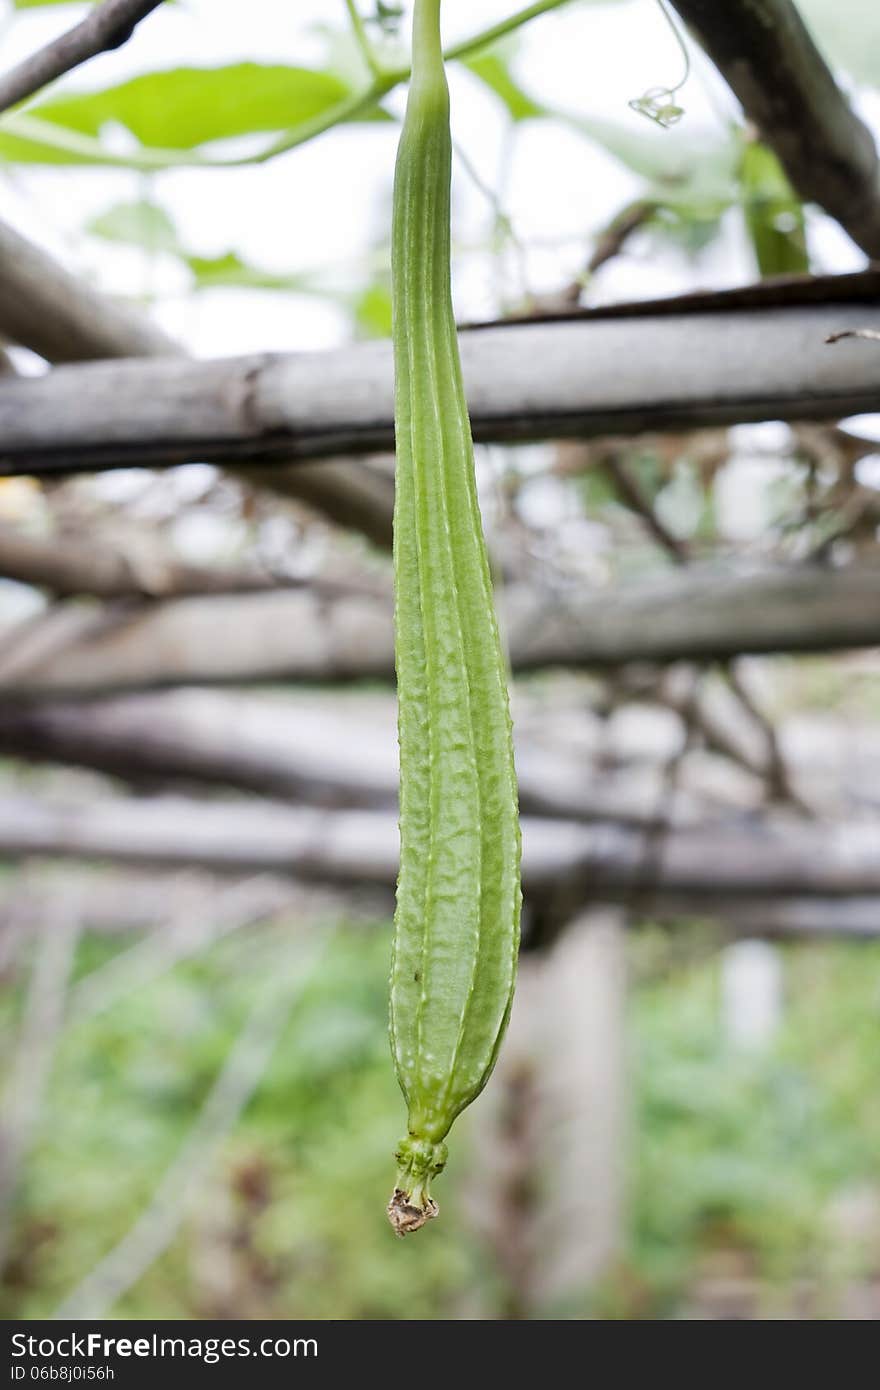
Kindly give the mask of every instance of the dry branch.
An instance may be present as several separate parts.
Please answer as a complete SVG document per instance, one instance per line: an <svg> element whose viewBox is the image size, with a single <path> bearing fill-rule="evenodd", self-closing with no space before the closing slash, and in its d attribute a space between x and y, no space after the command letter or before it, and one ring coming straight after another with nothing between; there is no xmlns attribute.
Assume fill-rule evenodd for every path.
<svg viewBox="0 0 880 1390"><path fill-rule="evenodd" d="M359 696L355 699L306 696L273 700L200 689L87 702L0 704L0 751L12 756L78 765L119 776L137 785L190 784L228 787L329 807L394 808L398 789L396 708L392 697ZM599 749L575 758L564 736L549 744L543 729L546 720L539 708L526 712L516 699L517 763L521 807L528 813L584 820L609 820L645 825L651 822L650 807L658 802L658 768L644 759L619 762L592 776ZM682 821L719 813L708 798L690 794L680 807ZM579 723L589 728L587 715Z"/></svg>
<svg viewBox="0 0 880 1390"><path fill-rule="evenodd" d="M10 629L0 635L0 698L95 695L155 686L255 682L283 679L326 681L393 678L393 645L390 607L369 596L330 597L304 589L240 595L195 597L94 611L76 604L57 605L51 616L51 632ZM563 595L516 584L500 592L499 602L514 669L524 671L560 667L604 668L629 662L722 659L741 653L805 652L853 649L880 644L880 570L870 568L776 567L741 573L706 566L626 585Z"/></svg>
<svg viewBox="0 0 880 1390"><path fill-rule="evenodd" d="M392 691L292 691L274 695L191 689L76 702L5 702L0 705L0 753L13 757L86 767L127 780L140 789L222 787L325 807L393 808L397 794L396 707ZM668 704L678 712L681 724L661 709L641 707L635 720L626 706L615 717L589 711L586 685L578 681L570 698L534 694L518 684L512 694L521 805L527 814L577 820L607 820L650 826L660 803L664 768L680 749L686 711L673 690ZM799 791L832 818L880 812L880 737L870 726L815 716L784 721L778 739ZM736 742L705 738L687 754L675 797L675 823L681 825L759 810L762 734L742 720L729 724ZM712 699L705 705L716 721L729 713L730 698L717 685L706 691L721 701L717 716Z"/></svg>
<svg viewBox="0 0 880 1390"><path fill-rule="evenodd" d="M29 97L54 80L98 55L119 47L129 39L137 25L160 4L163 0L104 0L85 19L1 76L0 81L0 111L4 111Z"/></svg>
<svg viewBox="0 0 880 1390"><path fill-rule="evenodd" d="M86 360L178 354L183 350L142 312L94 289L77 279L53 258L0 219L0 332L13 343L26 347L53 363L68 363Z"/></svg>
<svg viewBox="0 0 880 1390"><path fill-rule="evenodd" d="M360 533L382 550L391 550L394 497L394 455L380 452L364 457L351 457L341 454L310 463L298 461L294 467L278 470L276 466L264 467L248 465L241 475L250 484L296 498L341 528Z"/></svg>
<svg viewBox="0 0 880 1390"><path fill-rule="evenodd" d="M603 460L603 464L621 499L642 521L648 533L676 565L687 566L693 562L692 546L672 532L659 515L650 497L620 452L612 449ZM770 793L800 806L801 810L807 810L791 787L784 761L780 753L772 722L765 717L752 696L735 661L722 666L727 681L737 701L753 723L760 728L766 748L756 767L752 757L746 757L743 764L750 770L757 770L766 780ZM714 746L723 748L736 758L738 750L723 723L719 724L704 706L695 688L686 698L686 714L689 725L698 729Z"/></svg>
<svg viewBox="0 0 880 1390"><path fill-rule="evenodd" d="M187 564L153 547L144 547L135 553L93 537L89 542L61 536L35 537L0 526L0 576L43 589L60 598L83 595L104 599L163 597L170 595L256 592L290 586L292 581L257 570L209 568Z"/></svg>
<svg viewBox="0 0 880 1390"><path fill-rule="evenodd" d="M745 112L777 154L795 190L806 201L815 202L834 217L871 259L880 257L880 162L871 132L854 113L791 0L731 0L723 5L714 0L671 0L680 15L690 27L743 106Z"/></svg>
<svg viewBox="0 0 880 1390"><path fill-rule="evenodd" d="M830 334L825 341L830 345L836 344L838 342L850 338L875 342L880 341L880 332L872 329L850 329Z"/></svg>
<svg viewBox="0 0 880 1390"><path fill-rule="evenodd" d="M830 352L824 342L829 332L880 324L877 305L834 304L736 312L660 313L502 326L462 334L463 363L475 435L480 441L580 437L756 420L829 418L878 408L880 397L874 358L849 341ZM393 386L390 344L376 341L334 351L192 362L130 361L67 367L35 380L0 380L0 472L45 474L127 466L160 466L195 460L251 462L377 451L393 445Z"/></svg>

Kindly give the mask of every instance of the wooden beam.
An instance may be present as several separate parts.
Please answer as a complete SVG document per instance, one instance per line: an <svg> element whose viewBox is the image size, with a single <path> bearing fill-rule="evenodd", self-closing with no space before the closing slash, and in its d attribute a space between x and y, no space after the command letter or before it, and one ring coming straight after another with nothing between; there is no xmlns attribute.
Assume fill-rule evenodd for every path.
<svg viewBox="0 0 880 1390"><path fill-rule="evenodd" d="M393 902L391 882L368 894L273 874L239 877L229 873L176 867L77 866L62 858L54 869L40 860L38 874L17 874L7 882L0 928L0 953L8 937L36 931L46 919L57 920L60 905L74 897L84 930L112 936L155 931L173 937L182 919L192 926L194 936L216 929L221 932L238 917L242 899L266 914L288 909L301 917L313 914L325 921L331 912L362 916L371 924L391 913ZM880 937L880 895L735 897L679 894L664 889L659 896L635 896L625 917L628 927L657 922L674 930L686 924L717 922L724 932L739 937L780 939L831 939L874 940ZM528 917L524 925L523 948L545 948L565 930L565 921L555 922L551 931L530 932Z"/></svg>
<svg viewBox="0 0 880 1390"><path fill-rule="evenodd" d="M327 807L396 808L398 792L396 705L391 692L336 697L308 692L274 698L194 689L89 701L0 703L0 752L11 757L86 767L126 779L134 785L220 786ZM548 741L544 731L546 710L527 706L515 695L516 751L520 801L523 812L581 820L610 820L639 825L657 825L664 789L664 766L659 756L650 764L617 754L598 776L590 775L600 753L573 758L564 740ZM719 816L723 809L716 790L711 803L680 785L673 817L676 823ZM599 735L586 711L579 720L582 736Z"/></svg>
<svg viewBox="0 0 880 1390"><path fill-rule="evenodd" d="M61 76L102 53L118 48L128 40L139 23L160 4L163 0L103 0L80 22L0 76L0 112L21 102Z"/></svg>
<svg viewBox="0 0 880 1390"><path fill-rule="evenodd" d="M397 874L398 836L396 814L382 811L325 811L256 802L199 801L171 798L55 803L13 797L0 800L0 854L9 857L40 855L141 864L192 865L222 872L270 872L339 884L391 884ZM573 912L583 902L664 890L693 900L779 896L862 897L880 895L880 825L795 824L763 818L753 823L735 822L708 829L673 829L656 845L655 838L636 828L524 817L524 891Z"/></svg>
<svg viewBox="0 0 880 1390"><path fill-rule="evenodd" d="M143 312L98 291L71 274L60 263L0 219L0 333L12 343L24 346L52 363L65 363L130 356L180 355L184 350Z"/></svg>
<svg viewBox="0 0 880 1390"><path fill-rule="evenodd" d="M0 656L0 699L95 695L151 687L193 684L230 684L289 679L309 681L392 680L394 671L391 608L369 595L332 596L305 590L188 598L95 610L75 603L56 605L48 616L17 629L7 627ZM520 583L500 591L499 606L514 670L529 671L558 667L603 668L630 662L723 659L743 653L805 652L853 649L880 644L880 570L870 568L778 567L742 573L696 565L684 571L624 585L561 596Z"/></svg>
<svg viewBox="0 0 880 1390"><path fill-rule="evenodd" d="M146 545L135 555L124 544L98 543L92 538L53 534L40 538L0 524L0 577L45 590L60 598L82 595L108 600L181 595L263 591L287 587L298 583L256 568L206 567L189 564L176 558L161 542Z"/></svg>
<svg viewBox="0 0 880 1390"><path fill-rule="evenodd" d="M770 419L825 419L880 408L876 358L855 340L826 345L829 334L852 328L880 327L880 307L846 304L728 313L664 314L500 326L462 334L463 363L475 436L480 441L592 436ZM36 379L0 380L0 473L58 474L78 470L167 465L194 460L263 462L386 449L393 445L393 383L390 344L374 341L334 351L205 361L127 361L68 367Z"/></svg>
<svg viewBox="0 0 880 1390"><path fill-rule="evenodd" d="M0 335L52 362L61 364L117 358L165 357L179 362L185 349L135 306L119 301L86 284L0 219ZM342 527L358 530L379 547L390 549L393 503L393 471L386 458L357 462L339 456L318 466L300 464L295 470L283 468L283 459L275 459L271 473L253 466L248 472L248 482L304 501Z"/></svg>
<svg viewBox="0 0 880 1390"><path fill-rule="evenodd" d="M880 936L880 896L827 897L787 896L741 900L708 896L700 902L697 913L692 898L664 893L660 898L640 903L640 911L645 920L658 921L673 928L698 918L705 921L717 920L735 937L782 940L836 937L871 940Z"/></svg>

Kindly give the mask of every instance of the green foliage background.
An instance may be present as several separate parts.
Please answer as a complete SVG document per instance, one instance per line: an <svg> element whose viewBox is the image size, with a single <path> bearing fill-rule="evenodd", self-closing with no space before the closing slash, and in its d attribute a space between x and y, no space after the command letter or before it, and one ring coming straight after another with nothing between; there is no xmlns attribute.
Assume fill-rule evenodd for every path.
<svg viewBox="0 0 880 1390"><path fill-rule="evenodd" d="M671 956L671 936L645 928L633 935L632 1076L631 1227L626 1254L605 1287L546 1315L621 1317L677 1316L714 1254L735 1258L760 1290L769 1316L784 1306L791 1285L807 1277L819 1286L819 1314L833 1315L846 1280L867 1275L878 1252L841 1242L828 1213L839 1196L876 1187L880 1152L880 1102L875 1079L880 1036L880 945L784 948L787 1007L783 1030L770 1050L738 1051L723 1036L718 1017L718 959L709 933L694 932L691 965ZM507 1292L492 1250L470 1234L465 1196L471 1178L467 1143L460 1143L440 1194L444 1218L417 1241L396 1241L383 1216L394 1145L403 1111L388 1061L386 1031L387 923L365 926L321 924L329 943L304 983L264 1081L193 1198L172 1246L111 1312L120 1317L450 1318L504 1316ZM282 923L241 933L65 1033L16 1215L13 1254L3 1292L3 1315L44 1318L135 1221L184 1139L254 1000L302 935L303 927ZM78 948L77 976L98 968L122 947L92 936ZM218 1256L211 1231L224 1224L225 1293L203 1274ZM21 998L9 995L3 1024L9 1029Z"/></svg>

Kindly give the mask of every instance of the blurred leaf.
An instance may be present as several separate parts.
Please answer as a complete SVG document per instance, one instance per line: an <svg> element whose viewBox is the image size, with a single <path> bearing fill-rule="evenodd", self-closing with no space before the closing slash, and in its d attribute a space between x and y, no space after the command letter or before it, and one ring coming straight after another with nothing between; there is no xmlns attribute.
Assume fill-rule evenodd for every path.
<svg viewBox="0 0 880 1390"><path fill-rule="evenodd" d="M672 131L655 130L647 126L638 130L630 125L601 118L553 112L560 119L598 144L621 163L648 182L649 187L646 195L659 203L688 209L729 203L736 197L740 142L734 130L723 134L696 133L683 129Z"/></svg>
<svg viewBox="0 0 880 1390"><path fill-rule="evenodd" d="M515 80L511 74L509 64L501 55L497 48L492 51L467 59L464 65L503 102L513 122L542 117L547 114L546 110L532 99Z"/></svg>
<svg viewBox="0 0 880 1390"><path fill-rule="evenodd" d="M710 244L719 233L722 215L730 204L724 203L708 203L704 206L666 205L660 207L649 225L654 233L689 256L696 256Z"/></svg>
<svg viewBox="0 0 880 1390"><path fill-rule="evenodd" d="M197 255L182 243L178 231L168 213L158 205L148 200L117 204L87 224L86 231L104 239L136 246L151 252L164 252L180 259L191 271L196 289L225 287L254 288L313 292L312 275L269 271L248 264L237 252L230 250L213 257Z"/></svg>
<svg viewBox="0 0 880 1390"><path fill-rule="evenodd" d="M308 275L268 271L249 265L234 250L214 257L204 257L184 254L182 258L193 273L196 289L228 287L269 289L308 292L311 288Z"/></svg>
<svg viewBox="0 0 880 1390"><path fill-rule="evenodd" d="M362 335L368 337L390 337L392 328L392 305L390 285L387 281L374 281L354 298L353 307L355 322Z"/></svg>
<svg viewBox="0 0 880 1390"><path fill-rule="evenodd" d="M162 252L176 257L191 272L193 291L223 288L290 292L332 300L350 312L362 336L389 337L391 329L390 285L381 278L356 291L335 285L326 268L311 268L301 271L275 271L252 265L233 249L211 256L197 254L184 244L173 221L164 208L148 200L116 204L87 224L85 231L104 239L137 247L151 253Z"/></svg>
<svg viewBox="0 0 880 1390"><path fill-rule="evenodd" d="M178 68L144 74L112 87L43 101L28 107L25 116L95 140L107 124L121 124L143 147L172 151L191 150L210 141L290 129L318 118L351 94L352 88L335 74L296 67L247 62L215 68ZM98 162L87 155L55 150L37 140L24 140L0 126L0 155L19 162ZM377 108L359 118L365 120L390 120L388 114Z"/></svg>
<svg viewBox="0 0 880 1390"><path fill-rule="evenodd" d="M777 157L771 150L752 140L745 145L740 166L740 177L744 217L754 252L759 272L762 277L782 274L805 273L809 271L804 212L786 177Z"/></svg>
<svg viewBox="0 0 880 1390"><path fill-rule="evenodd" d="M181 255L180 244L176 228L167 212L155 203L143 199L135 202L117 204L87 224L86 231L107 240L140 246L149 251L163 251Z"/></svg>

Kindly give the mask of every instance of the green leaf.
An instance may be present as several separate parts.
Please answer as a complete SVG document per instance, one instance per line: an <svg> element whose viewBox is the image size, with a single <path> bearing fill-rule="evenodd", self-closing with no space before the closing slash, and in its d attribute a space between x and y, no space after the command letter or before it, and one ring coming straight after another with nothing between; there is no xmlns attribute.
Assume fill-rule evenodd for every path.
<svg viewBox="0 0 880 1390"><path fill-rule="evenodd" d="M323 72L291 67L245 63L212 69L182 68L144 74L106 90L54 99L29 109L31 114L96 137L106 123L116 122L127 128L141 144L169 149L189 149L213 140L285 129L314 118L349 94L347 86L338 78Z"/></svg>
<svg viewBox="0 0 880 1390"><path fill-rule="evenodd" d="M28 107L22 118L33 118L77 135L96 139L107 124L121 124L143 147L172 151L188 151L211 141L260 133L284 131L315 120L351 94L351 89L342 79L327 72L288 66L247 63L214 68L179 68L143 74L118 85L96 91L46 100ZM0 123L0 155L19 162L79 163L104 162L85 151L54 149L48 143L14 134L14 116L7 130ZM367 120L389 120L388 114L377 108L360 117Z"/></svg>
<svg viewBox="0 0 880 1390"><path fill-rule="evenodd" d="M509 65L496 50L467 59L464 65L502 101L514 123L547 115L546 109L534 101L512 77Z"/></svg>

